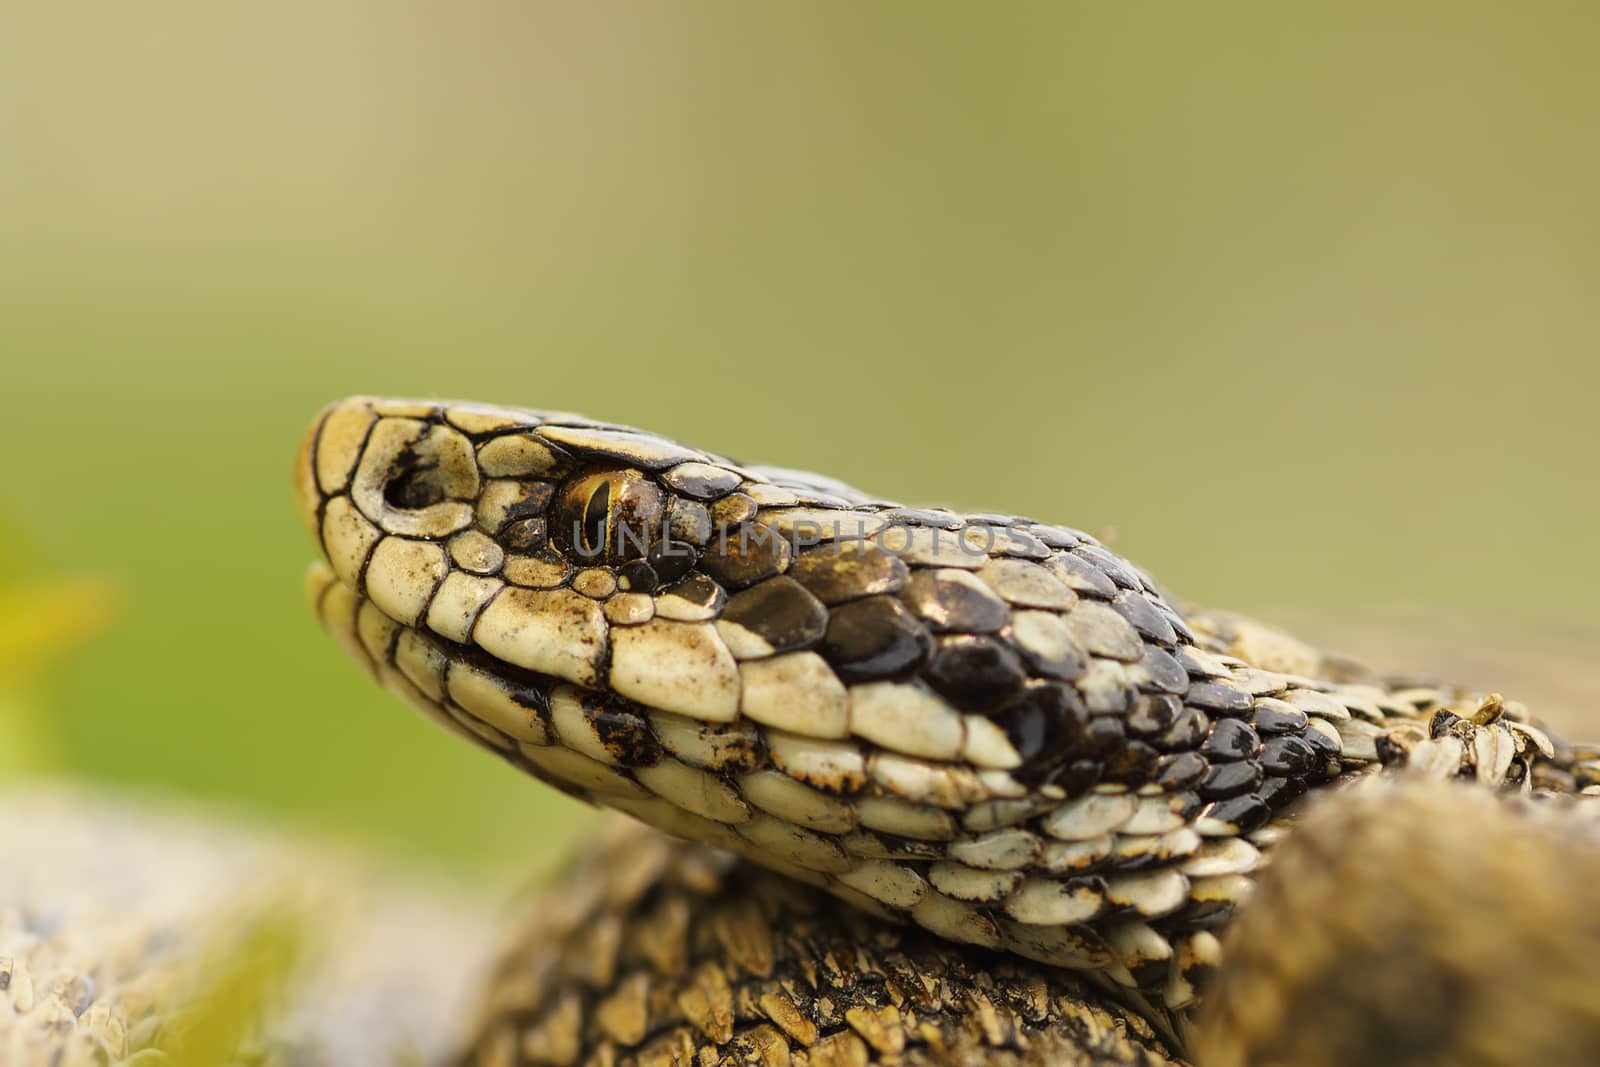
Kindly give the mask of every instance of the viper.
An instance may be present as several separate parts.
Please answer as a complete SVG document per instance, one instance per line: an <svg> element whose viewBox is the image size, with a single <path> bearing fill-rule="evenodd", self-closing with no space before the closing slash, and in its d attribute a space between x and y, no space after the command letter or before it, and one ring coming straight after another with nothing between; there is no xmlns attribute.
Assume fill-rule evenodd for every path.
<svg viewBox="0 0 1600 1067"><path fill-rule="evenodd" d="M764 929L799 925L823 894L853 908L825 925L894 952L931 951L983 987L1048 994L1059 980L1176 1054L1190 1047L1208 989L1228 990L1228 931L1310 797L1359 812L1378 773L1453 783L1451 792L1502 794L1523 805L1582 808L1600 780L1600 751L1552 737L1517 702L1433 682L1380 677L1246 619L1189 606L1087 532L1029 517L902 505L815 474L740 462L639 430L574 415L480 404L354 397L325 408L306 435L295 464L296 499L323 557L308 573L308 593L324 626L381 683L443 727L558 789L759 869ZM586 1014L601 998L580 998L559 1056L535 1039L505 1037L537 1015L528 1005L489 1014L477 1063L617 1061L630 1046ZM737 1004L726 979L693 1003L727 1000L717 1042L686 1047L689 1058L731 1055L739 1017L759 1016L782 1044L817 1024L817 1006ZM680 909L726 908L714 877L695 894L658 889ZM820 948L799 939L777 954L802 973L825 968ZM1232 1032L1273 1031L1285 1010L1255 1018L1231 997ZM511 960L501 990L528 975ZM1040 1008L1029 1024L1048 1032L1051 1012ZM883 1039L903 1051L916 1028ZM747 1040L740 1057L772 1052ZM648 960L645 944L616 947Z"/></svg>

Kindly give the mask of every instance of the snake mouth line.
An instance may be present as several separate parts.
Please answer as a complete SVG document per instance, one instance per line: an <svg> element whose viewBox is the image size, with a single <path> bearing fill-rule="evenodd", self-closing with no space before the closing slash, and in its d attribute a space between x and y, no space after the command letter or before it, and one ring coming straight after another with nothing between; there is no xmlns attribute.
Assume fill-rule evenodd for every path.
<svg viewBox="0 0 1600 1067"><path fill-rule="evenodd" d="M488 674L494 674L520 690L546 694L564 679L530 670L498 659L476 646L459 642L435 633L397 622L396 641L400 634L408 634L427 641L441 652L445 661L462 663ZM324 561L314 560L308 566L312 582L321 587L320 592L313 592L312 606L320 618L323 614L321 598L326 596L335 583L362 604L370 602L358 592L338 579ZM367 649L362 648L370 672L375 673L378 666ZM393 666L392 648L385 661ZM328 585L320 584L326 579L333 579Z"/></svg>
<svg viewBox="0 0 1600 1067"><path fill-rule="evenodd" d="M548 741L550 734L550 694L563 680L499 661L481 650L391 619L369 599L338 578L326 561L315 561L308 567L307 590L312 607L324 627L369 674L428 718L479 747L483 747L529 771L534 770L516 754L518 741ZM565 783L552 782L565 790Z"/></svg>

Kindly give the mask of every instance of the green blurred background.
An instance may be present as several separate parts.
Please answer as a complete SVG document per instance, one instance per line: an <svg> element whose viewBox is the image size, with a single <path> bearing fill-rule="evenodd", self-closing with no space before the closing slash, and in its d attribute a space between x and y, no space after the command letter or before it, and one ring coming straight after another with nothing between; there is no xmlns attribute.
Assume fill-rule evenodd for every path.
<svg viewBox="0 0 1600 1067"><path fill-rule="evenodd" d="M37 770L163 784L446 859L469 870L523 862L581 822L576 809L424 723L361 676L311 624L299 583L313 547L290 505L288 465L301 430L323 401L352 392L446 395L580 410L753 459L818 469L899 498L1031 513L1118 535L1116 545L1188 597L1280 618L1360 620L1429 615L1571 631L1593 656L1597 344L1600 340L1600 12L1593 4L867 4L157 3L61 4L8 13L0 42L0 393L5 402L0 577L20 605L54 575L102 578L121 617L32 693Z"/></svg>

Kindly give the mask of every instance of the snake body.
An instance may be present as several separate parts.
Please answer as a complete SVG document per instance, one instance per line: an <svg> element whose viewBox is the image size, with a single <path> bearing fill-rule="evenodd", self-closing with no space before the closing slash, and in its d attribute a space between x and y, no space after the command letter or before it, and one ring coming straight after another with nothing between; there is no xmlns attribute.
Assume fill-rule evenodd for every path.
<svg viewBox="0 0 1600 1067"><path fill-rule="evenodd" d="M635 821L608 821L573 868L526 915L503 947L457 1067L488 1067L627 1064L633 1067L685 1067L708 1063L850 1067L878 1063L918 1067L1179 1067L1161 1039L1142 1017L1106 997L1082 975L1004 954L924 936L915 927L884 922L857 909L838 908L825 892L704 845L671 841Z"/></svg>
<svg viewBox="0 0 1600 1067"><path fill-rule="evenodd" d="M637 430L563 414L471 404L356 398L328 407L308 432L296 464L297 500L325 558L309 572L309 593L325 626L380 681L444 727L562 790L837 896L876 917L909 921L949 941L1070 970L1136 1008L1173 1042L1183 1043L1200 990L1223 958L1220 930L1251 894L1293 801L1389 765L1506 791L1576 793L1600 779L1597 752L1565 746L1528 722L1520 706L1443 687L1382 682L1253 624L1180 606L1138 568L1083 532L1015 516L902 507L817 475L746 465Z"/></svg>
<svg viewBox="0 0 1600 1067"><path fill-rule="evenodd" d="M1600 1063L1600 933L1592 888L1600 882L1600 833L1564 806L1507 802L1476 786L1370 775L1368 788L1320 798L1274 850L1252 902L1226 934L1227 963L1208 993L1189 1059L1183 1059L1141 1018L1080 975L833 906L824 892L703 845L673 841L619 814L602 826L567 873L528 902L512 936L493 937L492 900L239 818L124 793L29 787L0 792L0 1065L65 1067L687 1067L732 1063L765 1067L1183 1067L1472 1064L1487 1067ZM291 940L262 941L263 923ZM483 968L492 942L500 959Z"/></svg>
<svg viewBox="0 0 1600 1067"><path fill-rule="evenodd" d="M1600 918L1592 888L1600 882L1600 824L1591 809L1507 801L1473 785L1374 775L1344 795L1319 798L1276 849L1252 902L1226 934L1227 962L1212 985L1184 1059L1140 1017L1075 973L969 945L919 936L915 928L830 906L825 893L703 846L670 842L638 824L609 823L572 871L529 908L493 971L458 1067L571 1067L578 1064L674 1067L708 1064L953 1067L1340 1067L1583 1065L1600 1063Z"/></svg>

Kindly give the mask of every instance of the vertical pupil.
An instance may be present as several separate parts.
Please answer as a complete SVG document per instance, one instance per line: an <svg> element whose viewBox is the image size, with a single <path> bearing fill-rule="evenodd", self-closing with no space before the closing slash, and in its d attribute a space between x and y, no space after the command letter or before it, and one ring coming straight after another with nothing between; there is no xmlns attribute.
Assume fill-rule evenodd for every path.
<svg viewBox="0 0 1600 1067"><path fill-rule="evenodd" d="M599 552L605 548L607 540L607 530L610 500L610 481L603 481L591 495L586 505L583 518L583 536L585 550L591 552Z"/></svg>

